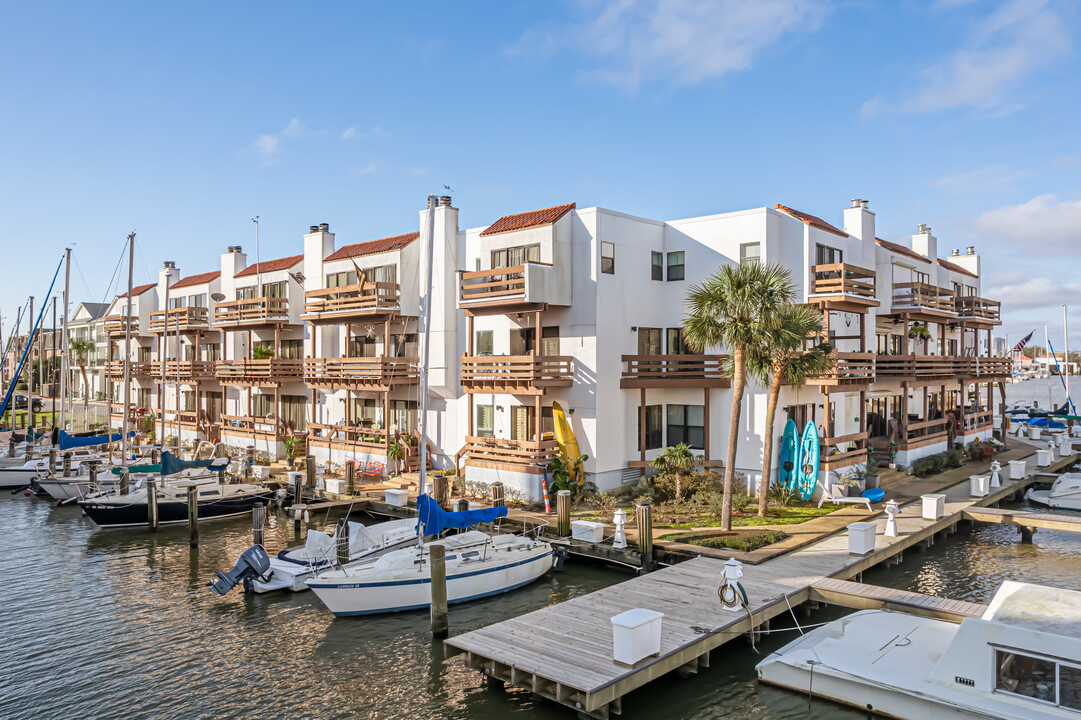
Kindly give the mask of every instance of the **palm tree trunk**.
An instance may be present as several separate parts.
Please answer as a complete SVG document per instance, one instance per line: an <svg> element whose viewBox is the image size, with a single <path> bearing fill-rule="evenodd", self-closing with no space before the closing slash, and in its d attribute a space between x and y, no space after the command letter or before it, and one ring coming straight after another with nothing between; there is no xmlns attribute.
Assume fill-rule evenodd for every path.
<svg viewBox="0 0 1081 720"><path fill-rule="evenodd" d="M734 476L739 426L745 383L744 350L743 346L736 346L733 350L733 394L730 419L728 445L723 480L723 499L721 524L722 530L727 531L731 530L733 480Z"/></svg>
<svg viewBox="0 0 1081 720"><path fill-rule="evenodd" d="M762 476L759 484L758 517L765 517L767 508L772 468L773 440L773 430L776 411L784 372L783 368L774 368L766 413L766 421L763 450Z"/></svg>
<svg viewBox="0 0 1081 720"><path fill-rule="evenodd" d="M676 473L675 499L678 503L681 499L682 491L682 478L683 474L682 470L677 468Z"/></svg>

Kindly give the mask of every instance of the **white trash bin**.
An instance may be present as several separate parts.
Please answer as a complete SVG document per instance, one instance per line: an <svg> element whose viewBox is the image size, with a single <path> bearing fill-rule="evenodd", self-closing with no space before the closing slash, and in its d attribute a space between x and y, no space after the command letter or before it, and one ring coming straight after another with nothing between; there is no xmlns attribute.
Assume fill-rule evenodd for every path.
<svg viewBox="0 0 1081 720"><path fill-rule="evenodd" d="M865 555L871 552L875 549L877 526L873 523L852 523L847 526L848 531L849 549L850 554Z"/></svg>
<svg viewBox="0 0 1081 720"><path fill-rule="evenodd" d="M1048 450L1041 449L1036 451L1036 463L1037 467L1046 467L1052 464L1053 459L1052 452Z"/></svg>
<svg viewBox="0 0 1081 720"><path fill-rule="evenodd" d="M1010 479L1015 480L1025 479L1026 471L1026 460L1013 460L1008 462L1010 471Z"/></svg>
<svg viewBox="0 0 1081 720"><path fill-rule="evenodd" d="M1041 428L1036 426L1029 426L1029 439L1034 440L1038 440L1041 436Z"/></svg>
<svg viewBox="0 0 1081 720"><path fill-rule="evenodd" d="M990 476L973 475L969 477L970 483L970 495L973 497L985 497L989 492Z"/></svg>
<svg viewBox="0 0 1081 720"><path fill-rule="evenodd" d="M572 538L573 539L594 543L600 543L603 539L604 531L606 527L604 523L579 520L571 522Z"/></svg>
<svg viewBox="0 0 1081 720"><path fill-rule="evenodd" d="M385 497L385 502L389 505L403 507L407 505L408 501L408 491L397 489L387 489L384 491Z"/></svg>
<svg viewBox="0 0 1081 720"><path fill-rule="evenodd" d="M926 494L921 496L922 502L922 518L929 520L937 520L943 518L945 514L945 506L946 494L936 493L934 494Z"/></svg>
<svg viewBox="0 0 1081 720"><path fill-rule="evenodd" d="M661 624L664 613L642 608L635 608L611 617L613 629L613 657L615 662L627 665L633 665L645 658L659 654L661 641Z"/></svg>

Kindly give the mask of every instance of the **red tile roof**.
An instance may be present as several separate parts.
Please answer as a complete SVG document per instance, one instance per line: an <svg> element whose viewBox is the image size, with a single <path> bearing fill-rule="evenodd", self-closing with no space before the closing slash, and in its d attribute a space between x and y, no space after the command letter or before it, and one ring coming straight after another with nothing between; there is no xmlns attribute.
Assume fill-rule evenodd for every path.
<svg viewBox="0 0 1081 720"><path fill-rule="evenodd" d="M251 276L261 272L263 273L289 269L303 260L304 256L301 254L283 258L261 262L248 267L235 274L236 278Z"/></svg>
<svg viewBox="0 0 1081 720"><path fill-rule="evenodd" d="M419 232L414 232L368 241L346 245L325 258L326 262L353 258L390 251L403 248L419 238Z"/></svg>
<svg viewBox="0 0 1081 720"><path fill-rule="evenodd" d="M132 288L132 296L135 297L139 296L144 293L153 288L156 287L156 283L152 283L144 285L138 286ZM126 292L118 296L118 298L127 298L127 292Z"/></svg>
<svg viewBox="0 0 1081 720"><path fill-rule="evenodd" d="M886 249L906 256L918 260L929 263L932 261L909 248L900 244L876 238L876 243L880 246Z"/></svg>
<svg viewBox="0 0 1081 720"><path fill-rule="evenodd" d="M576 202L512 215L503 216L485 230L480 233L482 236L491 235L546 225L553 224L576 207Z"/></svg>
<svg viewBox="0 0 1081 720"><path fill-rule="evenodd" d="M775 208L812 227L844 237L848 237L847 233L816 216L792 209L779 203L775 203Z"/></svg>
<svg viewBox="0 0 1081 720"><path fill-rule="evenodd" d="M178 281L171 286L172 289L176 289L208 283L216 279L220 276L220 270L188 276Z"/></svg>
<svg viewBox="0 0 1081 720"><path fill-rule="evenodd" d="M938 264L948 270L969 276L977 279L979 276L972 272L960 266L942 259L938 259Z"/></svg>

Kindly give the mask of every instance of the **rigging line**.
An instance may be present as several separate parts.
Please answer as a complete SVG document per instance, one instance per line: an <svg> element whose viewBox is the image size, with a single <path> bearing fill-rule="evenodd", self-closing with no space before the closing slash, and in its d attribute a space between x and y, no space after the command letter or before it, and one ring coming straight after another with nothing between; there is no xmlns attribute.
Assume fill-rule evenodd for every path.
<svg viewBox="0 0 1081 720"><path fill-rule="evenodd" d="M88 298L92 297L92 292L91 292L87 281L81 267L78 262L78 260L74 258L74 253L73 256L73 263L77 271L86 291L86 297Z"/></svg>
<svg viewBox="0 0 1081 720"><path fill-rule="evenodd" d="M145 273L147 279L153 279L153 275L150 271L145 258L141 251L141 243L140 246L136 246L136 251L144 268Z"/></svg>
<svg viewBox="0 0 1081 720"><path fill-rule="evenodd" d="M105 304L114 288L121 263L127 250L127 243L130 241L126 239L122 249L112 276L105 290L105 293L102 299L102 304Z"/></svg>

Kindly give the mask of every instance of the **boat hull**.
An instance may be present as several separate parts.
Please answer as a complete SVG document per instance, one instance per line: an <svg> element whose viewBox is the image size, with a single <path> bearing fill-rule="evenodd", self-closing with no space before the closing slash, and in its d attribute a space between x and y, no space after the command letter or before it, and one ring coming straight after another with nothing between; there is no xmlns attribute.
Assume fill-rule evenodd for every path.
<svg viewBox="0 0 1081 720"><path fill-rule="evenodd" d="M148 526L147 502L143 501L128 504L85 501L79 504L93 522L100 527L114 528ZM234 516L250 512L255 502L266 502L273 496L273 491L266 491L198 502L198 516L200 521ZM188 511L186 502L159 500L158 505L159 525L187 523Z"/></svg>
<svg viewBox="0 0 1081 720"><path fill-rule="evenodd" d="M28 485L37 478L37 469L19 467L13 468L9 467L7 468L0 468L0 489L9 488L16 488L23 487Z"/></svg>

